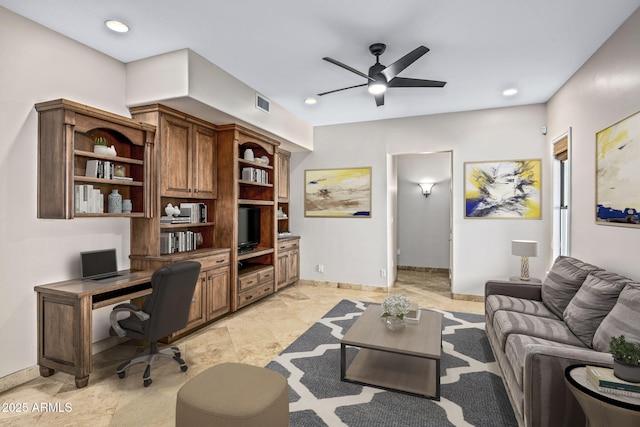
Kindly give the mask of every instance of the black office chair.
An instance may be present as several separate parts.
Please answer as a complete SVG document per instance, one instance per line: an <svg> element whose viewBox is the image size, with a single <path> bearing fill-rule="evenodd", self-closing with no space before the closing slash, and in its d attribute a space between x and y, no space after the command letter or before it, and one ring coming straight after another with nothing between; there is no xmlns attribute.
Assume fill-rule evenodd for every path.
<svg viewBox="0 0 640 427"><path fill-rule="evenodd" d="M127 362L117 367L117 373L120 379L125 377L127 368L138 363L148 362L143 377L144 386L148 387L152 383L151 374L151 366L158 357L172 358L179 364L182 371L186 371L188 367L182 358L178 347L170 347L158 350L158 340L174 332L184 328L187 324L194 291L200 271L201 263L190 261L184 261L163 267L155 271L151 280L152 292L146 299L141 309L130 303L118 304L112 311L110 315L111 326L109 335L122 337L126 336L147 341L151 344L150 352ZM121 312L130 312L129 317L118 320L117 315Z"/></svg>

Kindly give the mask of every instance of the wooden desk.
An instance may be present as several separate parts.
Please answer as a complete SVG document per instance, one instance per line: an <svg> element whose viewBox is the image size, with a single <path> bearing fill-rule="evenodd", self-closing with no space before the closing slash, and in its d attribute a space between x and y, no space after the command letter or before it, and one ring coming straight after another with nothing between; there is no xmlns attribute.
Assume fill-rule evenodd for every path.
<svg viewBox="0 0 640 427"><path fill-rule="evenodd" d="M91 369L92 347L92 310L150 294L153 270L135 271L126 270L119 273L131 276L110 282L89 281L78 279L36 286L33 288L37 292L38 304L38 361L41 376L46 377L53 375L58 370L75 375L76 388L87 386Z"/></svg>

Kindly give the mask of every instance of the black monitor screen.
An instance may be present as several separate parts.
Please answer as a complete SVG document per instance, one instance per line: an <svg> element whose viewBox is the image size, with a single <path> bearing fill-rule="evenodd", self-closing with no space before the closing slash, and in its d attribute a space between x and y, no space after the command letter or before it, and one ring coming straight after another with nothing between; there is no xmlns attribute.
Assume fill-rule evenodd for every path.
<svg viewBox="0 0 640 427"><path fill-rule="evenodd" d="M249 249L259 244L260 240L260 209L251 207L239 207L238 222L238 249Z"/></svg>

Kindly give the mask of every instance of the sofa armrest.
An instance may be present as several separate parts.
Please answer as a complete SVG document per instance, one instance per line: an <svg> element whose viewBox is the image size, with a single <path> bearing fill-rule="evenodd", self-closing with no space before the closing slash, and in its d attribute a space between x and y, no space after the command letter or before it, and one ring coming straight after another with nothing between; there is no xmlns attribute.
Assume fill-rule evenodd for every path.
<svg viewBox="0 0 640 427"><path fill-rule="evenodd" d="M584 348L547 346L539 344L528 345L525 357L523 386L524 398L524 417L526 426L531 427L571 425L585 425L585 416L580 406L571 392L566 386L564 379L565 368L571 365L580 364L595 365L613 367L613 360L610 353L604 353Z"/></svg>
<svg viewBox="0 0 640 427"><path fill-rule="evenodd" d="M530 283L514 282L506 280L490 280L485 283L485 298L492 294L502 295L531 300L541 301L541 291L542 283Z"/></svg>

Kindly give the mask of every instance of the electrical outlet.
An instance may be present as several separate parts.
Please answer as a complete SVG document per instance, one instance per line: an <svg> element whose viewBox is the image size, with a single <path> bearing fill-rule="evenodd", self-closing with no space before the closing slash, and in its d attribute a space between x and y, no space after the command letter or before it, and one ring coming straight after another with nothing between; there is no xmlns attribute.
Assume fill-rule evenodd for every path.
<svg viewBox="0 0 640 427"><path fill-rule="evenodd" d="M385 269L381 269L380 272L380 277L386 277L386 271Z"/></svg>
<svg viewBox="0 0 640 427"><path fill-rule="evenodd" d="M321 273L325 272L324 271L324 265L322 264L318 264L317 267L317 271Z"/></svg>

